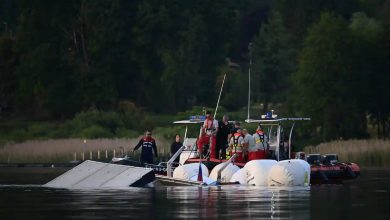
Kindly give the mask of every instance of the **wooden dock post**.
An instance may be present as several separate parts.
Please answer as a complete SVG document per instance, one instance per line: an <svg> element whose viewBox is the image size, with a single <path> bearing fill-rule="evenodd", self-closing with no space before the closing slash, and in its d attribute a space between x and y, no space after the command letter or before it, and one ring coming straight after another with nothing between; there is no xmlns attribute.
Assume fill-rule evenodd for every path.
<svg viewBox="0 0 390 220"><path fill-rule="evenodd" d="M124 152L124 150L122 146L119 146L119 156L123 156Z"/></svg>
<svg viewBox="0 0 390 220"><path fill-rule="evenodd" d="M85 159L85 157L83 156L85 156L83 151L82 154L82 161L86 160Z"/></svg>
<svg viewBox="0 0 390 220"><path fill-rule="evenodd" d="M74 161L77 161L77 152L74 152Z"/></svg>
<svg viewBox="0 0 390 220"><path fill-rule="evenodd" d="M97 155L98 160L100 160L100 150L98 148Z"/></svg>

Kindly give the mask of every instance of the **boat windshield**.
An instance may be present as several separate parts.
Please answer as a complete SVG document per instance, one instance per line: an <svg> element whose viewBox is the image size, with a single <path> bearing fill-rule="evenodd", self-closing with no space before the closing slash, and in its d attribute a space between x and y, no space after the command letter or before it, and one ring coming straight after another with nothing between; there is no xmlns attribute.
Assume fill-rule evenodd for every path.
<svg viewBox="0 0 390 220"><path fill-rule="evenodd" d="M307 162L310 164L319 164L321 160L321 155L319 154L310 154L312 155L308 155L307 158Z"/></svg>
<svg viewBox="0 0 390 220"><path fill-rule="evenodd" d="M338 162L338 156L335 154L327 154L329 155L325 155L324 154L322 163L325 164L333 164Z"/></svg>

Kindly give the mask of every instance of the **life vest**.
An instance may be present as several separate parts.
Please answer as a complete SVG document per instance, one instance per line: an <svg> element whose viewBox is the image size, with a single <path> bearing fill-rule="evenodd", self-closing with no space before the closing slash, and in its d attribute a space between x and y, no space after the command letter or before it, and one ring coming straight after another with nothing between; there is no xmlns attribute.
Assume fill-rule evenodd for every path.
<svg viewBox="0 0 390 220"><path fill-rule="evenodd" d="M261 144L263 148L264 152L268 150L266 149L267 143L265 143L265 135L263 131L257 131L256 134L258 135L259 139L256 139L256 145L259 146Z"/></svg>
<svg viewBox="0 0 390 220"><path fill-rule="evenodd" d="M258 134L259 138L260 139L256 140L256 144L262 142L264 142L265 138L264 132L262 131L257 131L256 133Z"/></svg>
<svg viewBox="0 0 390 220"><path fill-rule="evenodd" d="M206 119L205 122L204 133L208 135L211 135L214 130L215 130L214 125L214 119Z"/></svg>
<svg viewBox="0 0 390 220"><path fill-rule="evenodd" d="M233 137L232 136L233 140L233 147L232 152L237 153L242 152L242 147L240 143L239 142L240 137L241 137L243 136L239 133L235 133Z"/></svg>
<svg viewBox="0 0 390 220"><path fill-rule="evenodd" d="M231 153L228 149L226 152L226 158L228 161L231 157Z"/></svg>
<svg viewBox="0 0 390 220"><path fill-rule="evenodd" d="M145 149L152 149L153 144L154 140L153 138L145 138L143 139L142 148Z"/></svg>

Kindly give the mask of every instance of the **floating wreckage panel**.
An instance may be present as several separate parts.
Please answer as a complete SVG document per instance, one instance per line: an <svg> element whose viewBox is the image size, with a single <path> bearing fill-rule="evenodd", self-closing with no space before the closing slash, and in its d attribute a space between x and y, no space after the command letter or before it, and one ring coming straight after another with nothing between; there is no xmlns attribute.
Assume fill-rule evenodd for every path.
<svg viewBox="0 0 390 220"><path fill-rule="evenodd" d="M148 168L144 168L121 165L105 163L88 160L68 171L60 176L45 184L44 187L62 188L73 189L88 189L111 188L120 188L132 186L136 187L139 186L143 186L155 180L155 176L153 170Z"/></svg>

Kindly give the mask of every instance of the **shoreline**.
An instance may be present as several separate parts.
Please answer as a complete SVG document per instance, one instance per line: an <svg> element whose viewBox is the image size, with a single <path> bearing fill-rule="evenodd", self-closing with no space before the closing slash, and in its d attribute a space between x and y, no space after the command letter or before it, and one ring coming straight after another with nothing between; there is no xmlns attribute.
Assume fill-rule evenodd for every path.
<svg viewBox="0 0 390 220"><path fill-rule="evenodd" d="M106 138L96 139L78 139L60 139L38 140L32 140L20 143L10 143L0 149L0 163L66 163L70 161L80 161L90 159L90 160L107 161L111 160L113 157L127 154L133 158L139 158L140 154L140 150L132 152L133 147L138 143L139 138L116 138L110 139ZM165 138L156 137L159 157L158 159L165 160L170 151L170 144Z"/></svg>

